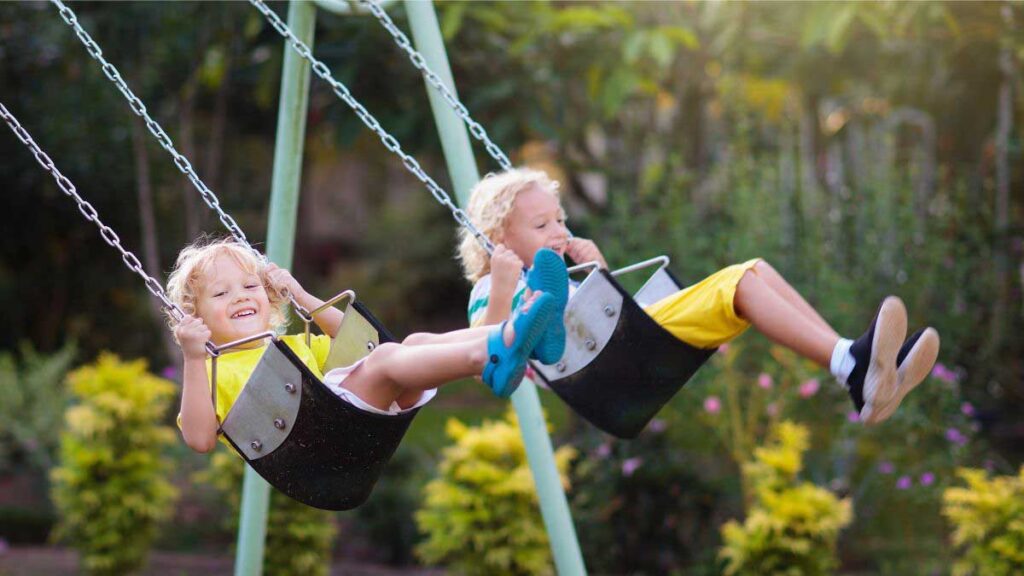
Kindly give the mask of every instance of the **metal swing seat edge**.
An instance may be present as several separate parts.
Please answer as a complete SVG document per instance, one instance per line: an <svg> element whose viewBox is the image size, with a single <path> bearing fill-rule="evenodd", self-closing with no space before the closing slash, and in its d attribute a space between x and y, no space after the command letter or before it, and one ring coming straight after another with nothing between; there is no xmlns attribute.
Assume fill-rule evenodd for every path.
<svg viewBox="0 0 1024 576"><path fill-rule="evenodd" d="M221 432L247 464L277 490L289 497L312 507L334 511L354 509L368 499L385 466L396 450L419 409L388 417L364 411L337 396L306 366L284 341L273 336L256 367L221 425ZM355 293L349 290L333 298L305 318L308 333L309 320L318 312L340 300L348 300L343 322L333 340L324 372L335 367L350 365L364 357L380 343L394 341L393 337L365 306L355 300ZM273 335L265 333L218 347L218 352L257 339Z"/></svg>
<svg viewBox="0 0 1024 576"><path fill-rule="evenodd" d="M565 316L566 352L555 365L532 364L535 371L566 404L587 421L604 432L622 439L635 438L658 412L714 353L715 349L700 349L679 340L656 322L644 311L644 307L680 290L682 285L668 269L669 257L660 256L613 271L600 268L596 262L574 266L569 272L590 271L567 304ZM660 266L632 297L615 278L622 275L654 266Z"/></svg>

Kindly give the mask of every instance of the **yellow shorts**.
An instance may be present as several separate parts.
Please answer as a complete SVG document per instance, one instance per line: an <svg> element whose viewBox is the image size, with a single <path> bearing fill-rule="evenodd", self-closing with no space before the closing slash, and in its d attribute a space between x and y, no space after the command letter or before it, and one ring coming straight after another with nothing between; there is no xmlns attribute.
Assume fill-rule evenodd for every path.
<svg viewBox="0 0 1024 576"><path fill-rule="evenodd" d="M738 316L734 306L734 297L739 281L748 270L752 270L761 259L757 258L743 263L729 266L700 281L649 306L645 310L656 322L679 339L695 347L707 349L715 348L739 336L750 326L749 322Z"/></svg>

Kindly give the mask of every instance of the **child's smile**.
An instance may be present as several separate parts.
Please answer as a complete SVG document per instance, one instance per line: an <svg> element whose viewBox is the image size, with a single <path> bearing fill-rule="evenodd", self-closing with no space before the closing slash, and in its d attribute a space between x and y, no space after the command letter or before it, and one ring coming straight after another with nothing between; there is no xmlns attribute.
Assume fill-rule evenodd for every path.
<svg viewBox="0 0 1024 576"><path fill-rule="evenodd" d="M270 303L260 277L243 269L231 255L223 254L216 258L207 271L197 302L197 312L212 333L213 342L219 345L269 330Z"/></svg>
<svg viewBox="0 0 1024 576"><path fill-rule="evenodd" d="M549 248L564 257L569 238L565 222L564 211L554 195L536 187L520 192L516 198L514 206L508 218L503 243L521 259L527 267L531 266L533 255L541 248Z"/></svg>

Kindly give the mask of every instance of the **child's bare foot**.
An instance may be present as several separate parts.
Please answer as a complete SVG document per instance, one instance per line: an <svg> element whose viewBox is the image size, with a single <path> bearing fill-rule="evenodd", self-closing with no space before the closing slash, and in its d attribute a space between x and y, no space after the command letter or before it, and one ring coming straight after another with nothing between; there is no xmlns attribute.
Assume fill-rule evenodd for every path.
<svg viewBox="0 0 1024 576"><path fill-rule="evenodd" d="M897 376L896 361L900 346L906 336L907 318L905 306L898 297L888 296L881 305L879 311L867 332L855 341L850 348L850 353L857 363L847 379L848 390L856 407L860 412L860 420L866 424L876 424L892 414L885 409L897 398Z"/></svg>
<svg viewBox="0 0 1024 576"><path fill-rule="evenodd" d="M908 338L901 348L897 357L897 389L895 397L888 405L878 411L877 417L879 421L885 420L898 408L904 397L918 385L931 373L938 356L940 345L939 333L933 328L929 327L918 331Z"/></svg>

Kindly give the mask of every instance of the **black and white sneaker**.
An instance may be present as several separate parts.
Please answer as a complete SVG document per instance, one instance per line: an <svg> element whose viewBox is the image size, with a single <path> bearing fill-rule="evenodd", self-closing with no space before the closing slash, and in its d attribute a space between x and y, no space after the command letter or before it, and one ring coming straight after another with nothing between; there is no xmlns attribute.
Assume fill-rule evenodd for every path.
<svg viewBox="0 0 1024 576"><path fill-rule="evenodd" d="M930 374L937 359L940 347L940 340L938 332L933 328L929 327L924 329L920 329L908 338L901 348L897 357L897 389L894 399L882 409L878 409L877 414L878 421L883 421L892 415L906 396Z"/></svg>
<svg viewBox="0 0 1024 576"><path fill-rule="evenodd" d="M887 406L895 399L897 392L897 368L896 361L900 347L906 335L907 323L906 309L902 301L896 296L888 296L882 303L876 316L867 332L852 343L849 351L857 363L847 380L848 391L859 413L861 422L870 425L880 422Z"/></svg>

